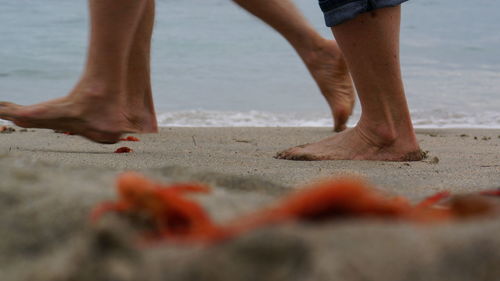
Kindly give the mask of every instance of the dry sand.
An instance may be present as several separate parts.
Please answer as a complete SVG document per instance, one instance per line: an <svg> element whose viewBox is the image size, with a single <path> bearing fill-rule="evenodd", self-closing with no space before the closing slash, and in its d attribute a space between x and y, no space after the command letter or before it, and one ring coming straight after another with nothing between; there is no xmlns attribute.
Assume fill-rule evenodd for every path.
<svg viewBox="0 0 500 281"><path fill-rule="evenodd" d="M98 145L75 136L67 136L44 130L0 134L0 281L38 280L311 280L500 280L500 220L487 220L426 227L399 223L360 221L348 221L317 225L288 225L259 230L224 245L207 248L162 245L151 249L136 249L130 241L130 230L119 220L111 216L96 227L87 223L88 211L97 203L115 197L113 183L117 174L125 170L138 170L162 181L198 180L214 185L214 194L197 198L219 222L267 205L280 196L318 178L352 174L362 176L381 188L417 200L438 191L468 192L500 187L500 130L418 130L418 137L424 150L429 150L429 158L424 162L393 163L353 161L297 162L272 159L276 152L294 145L315 141L332 134L328 128L163 128L160 134L141 136L141 143L126 142L115 145ZM113 154L119 146L128 146L136 151L130 154Z"/></svg>

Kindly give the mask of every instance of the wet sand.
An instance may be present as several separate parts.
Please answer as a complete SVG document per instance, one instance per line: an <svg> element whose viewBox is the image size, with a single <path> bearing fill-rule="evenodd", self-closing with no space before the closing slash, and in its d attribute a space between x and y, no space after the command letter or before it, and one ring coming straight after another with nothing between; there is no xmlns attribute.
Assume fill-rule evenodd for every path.
<svg viewBox="0 0 500 281"><path fill-rule="evenodd" d="M445 130L418 130L418 139L430 157L424 161L395 163L356 161L297 162L273 159L275 153L291 146L315 141L332 134L329 128L163 128L160 134L140 136L141 142L124 142L114 145L95 144L76 136L56 134L48 130L31 130L0 134L0 272L1 280L110 280L225 280L493 280L500 277L500 270L497 265L500 260L500 220L488 220L426 227L397 223L362 221L349 221L317 225L289 225L260 230L223 245L206 249L162 245L148 250L134 248L126 236L131 232L116 219L111 218L97 227L87 224L88 211L97 203L115 197L113 186L116 175L125 170L137 170L162 181L202 181L215 187L212 195L196 197L217 221L224 221L267 205L283 195L317 179L333 176L355 175L364 177L384 190L417 200L441 190L461 193L500 187L500 130L449 129ZM113 154L121 146L129 146L135 152L128 154Z"/></svg>

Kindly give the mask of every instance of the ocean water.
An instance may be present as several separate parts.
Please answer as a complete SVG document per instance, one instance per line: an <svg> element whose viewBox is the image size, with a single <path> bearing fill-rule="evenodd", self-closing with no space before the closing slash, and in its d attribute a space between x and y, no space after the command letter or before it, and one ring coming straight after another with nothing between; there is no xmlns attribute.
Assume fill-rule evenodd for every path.
<svg viewBox="0 0 500 281"><path fill-rule="evenodd" d="M227 0L192 0L188 1L158 0L157 19L153 49L153 85L160 124L164 126L331 126L331 120L327 106L305 68L286 41L275 32ZM500 21L498 15L500 0L410 0L403 7L402 38L401 42L403 71L408 98L416 127L437 127L500 128ZM0 0L0 100L7 100L23 104L30 104L64 95L78 78L85 58L88 18L85 1L49 0ZM326 28L316 0L296 0L295 2L318 31L326 37L332 37L330 30ZM358 106L350 124L355 124L360 110Z"/></svg>

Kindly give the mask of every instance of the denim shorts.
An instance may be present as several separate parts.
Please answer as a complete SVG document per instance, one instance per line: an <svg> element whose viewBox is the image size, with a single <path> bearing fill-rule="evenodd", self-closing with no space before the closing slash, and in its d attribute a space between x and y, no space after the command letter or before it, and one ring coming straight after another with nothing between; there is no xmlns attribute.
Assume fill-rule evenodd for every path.
<svg viewBox="0 0 500 281"><path fill-rule="evenodd" d="M399 5L404 2L409 0L319 0L319 4L323 12L325 17L326 25L330 27L334 26L356 17L357 15L377 9Z"/></svg>

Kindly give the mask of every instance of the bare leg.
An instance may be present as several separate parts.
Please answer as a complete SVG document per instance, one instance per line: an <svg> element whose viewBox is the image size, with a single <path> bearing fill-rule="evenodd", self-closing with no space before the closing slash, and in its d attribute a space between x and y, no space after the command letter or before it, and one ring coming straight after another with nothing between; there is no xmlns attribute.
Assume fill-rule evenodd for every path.
<svg viewBox="0 0 500 281"><path fill-rule="evenodd" d="M285 37L295 49L305 63L327 101L333 114L335 126L335 131L341 131L345 129L347 120L351 114L354 105L355 97L354 91L348 69L346 65L341 51L335 41L327 40L322 37L315 31L301 14L290 0L232 0L248 11L261 19L272 27Z"/></svg>
<svg viewBox="0 0 500 281"><path fill-rule="evenodd" d="M421 160L423 156L420 150L414 133L406 100L400 71L399 48L400 7L392 7L361 15L354 19L333 28L333 32L344 54L355 83L361 103L362 111L361 119L356 127L316 143L293 148L278 154L278 158L294 160L328 160L343 159L399 161Z"/></svg>
<svg viewBox="0 0 500 281"><path fill-rule="evenodd" d="M156 133L158 129L152 94L150 62L151 44L155 15L155 0L145 0L147 3L140 22L134 37L128 63L126 85L126 110L129 114L129 119L134 125L137 131L141 133Z"/></svg>
<svg viewBox="0 0 500 281"><path fill-rule="evenodd" d="M131 64L137 64L135 70L149 70L149 65L146 61L149 57L149 52L141 58L130 59L130 53L138 54L138 49L148 48L148 40L133 44L134 37L139 28L146 29L150 24L148 20L143 19L143 15L152 9L151 3L147 1L125 0L89 0L89 4L91 16L91 35L87 63L82 77L70 94L63 98L31 106L20 106L7 103L0 103L0 117L13 121L20 126L27 127L45 128L69 131L99 142L110 143L116 142L122 133L129 132L149 132L157 130L154 118L137 115L137 111L152 109L152 99L150 93L149 78L145 79L143 74L135 74L130 68ZM131 88L131 82L127 79L130 74L130 79L140 83ZM135 96L135 100L128 97Z"/></svg>

